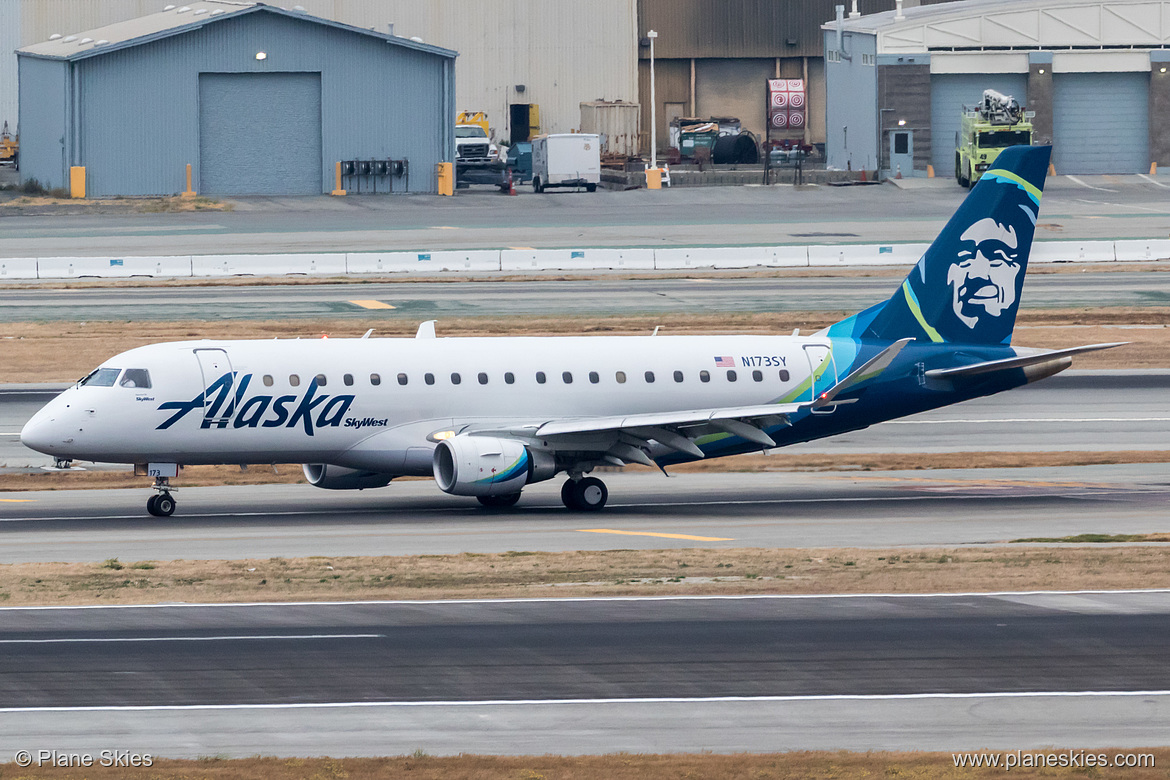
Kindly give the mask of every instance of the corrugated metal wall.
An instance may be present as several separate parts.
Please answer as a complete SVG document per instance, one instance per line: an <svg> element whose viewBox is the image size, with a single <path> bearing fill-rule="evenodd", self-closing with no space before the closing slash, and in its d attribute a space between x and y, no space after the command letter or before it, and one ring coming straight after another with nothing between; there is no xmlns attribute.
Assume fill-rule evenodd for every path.
<svg viewBox="0 0 1170 780"><path fill-rule="evenodd" d="M14 51L22 45L20 34L21 5L19 0L0 0L0 122L7 121L12 131L16 132L18 103L17 96L18 85L17 70L17 60Z"/></svg>
<svg viewBox="0 0 1170 780"><path fill-rule="evenodd" d="M1142 173L1149 169L1149 111L1148 106L1150 74L1142 72L1127 73L1058 73L1053 76L1054 94L1054 112L1053 163L1058 173L1113 174ZM1102 129L1102 118L1108 118L1108 131Z"/></svg>
<svg viewBox="0 0 1170 780"><path fill-rule="evenodd" d="M407 158L410 162L410 191L436 192L435 163L450 158L449 103L445 105L444 58L299 19L259 11L240 18L227 19L186 34L78 61L81 87L81 160L87 167L88 190L95 195L176 193L184 189L186 164L193 164L195 181L199 181L198 78L200 72L257 73L280 72L321 72L322 126L321 192L332 190L333 161L360 158ZM263 62L255 60L255 52L263 50L269 55ZM26 132L40 126L25 121Z"/></svg>
<svg viewBox="0 0 1170 780"><path fill-rule="evenodd" d="M652 28L660 34L655 44L655 58L724 58L819 57L823 55L820 25L835 18L834 5L845 4L847 12L852 3L846 0L638 0L639 36ZM894 9L894 0L860 0L859 8L863 15ZM640 57L648 58L648 47L640 47Z"/></svg>
<svg viewBox="0 0 1170 780"><path fill-rule="evenodd" d="M26 108L24 120L27 131L21 135L20 159L22 180L34 179L49 188L66 186L66 131L69 100L68 79L69 66L66 62L22 58L19 64L20 88Z"/></svg>

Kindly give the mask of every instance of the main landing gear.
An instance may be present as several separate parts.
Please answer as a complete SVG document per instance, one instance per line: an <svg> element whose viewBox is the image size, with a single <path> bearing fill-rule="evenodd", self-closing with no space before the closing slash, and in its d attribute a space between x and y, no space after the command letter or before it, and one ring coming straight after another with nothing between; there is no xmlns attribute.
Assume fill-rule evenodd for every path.
<svg viewBox="0 0 1170 780"><path fill-rule="evenodd" d="M580 479L568 479L561 488L561 500L567 508L574 511L598 511L605 506L608 496L608 491L604 483L599 479L592 477L588 477Z"/></svg>
<svg viewBox="0 0 1170 780"><path fill-rule="evenodd" d="M176 501L172 495L168 477L156 477L153 487L158 493L147 500L147 510L152 516L161 517L170 517L176 510Z"/></svg>

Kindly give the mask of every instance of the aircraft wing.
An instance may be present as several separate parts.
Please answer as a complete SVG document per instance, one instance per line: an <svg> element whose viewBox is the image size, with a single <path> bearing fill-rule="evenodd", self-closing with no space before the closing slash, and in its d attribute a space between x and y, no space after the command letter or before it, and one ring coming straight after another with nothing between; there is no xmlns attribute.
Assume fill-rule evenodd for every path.
<svg viewBox="0 0 1170 780"><path fill-rule="evenodd" d="M1004 359L990 361L952 368L927 370L924 375L930 379L953 379L974 376L1008 369L1021 368L1083 353L1123 346L1129 342L1116 342L1081 346L1062 350L1045 351Z"/></svg>

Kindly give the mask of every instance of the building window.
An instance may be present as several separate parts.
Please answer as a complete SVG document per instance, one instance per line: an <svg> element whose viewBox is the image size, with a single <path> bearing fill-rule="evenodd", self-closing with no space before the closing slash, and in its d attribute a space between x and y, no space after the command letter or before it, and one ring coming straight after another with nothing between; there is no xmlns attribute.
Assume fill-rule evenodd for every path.
<svg viewBox="0 0 1170 780"><path fill-rule="evenodd" d="M505 383L510 385L515 383L515 378L513 372L506 372L504 375L504 379Z"/></svg>
<svg viewBox="0 0 1170 780"><path fill-rule="evenodd" d="M616 382L620 384L624 384L627 380L625 372L621 371L616 371L615 376Z"/></svg>
<svg viewBox="0 0 1170 780"><path fill-rule="evenodd" d="M370 376L370 381L371 385L376 386L380 385L381 381L380 374L372 373Z"/></svg>
<svg viewBox="0 0 1170 780"><path fill-rule="evenodd" d="M763 372L757 369L752 371L752 377L754 381L759 382L763 381Z"/></svg>
<svg viewBox="0 0 1170 780"><path fill-rule="evenodd" d="M735 370L728 370L726 373L728 382L733 382L737 381L737 374Z"/></svg>
<svg viewBox="0 0 1170 780"><path fill-rule="evenodd" d="M904 155L909 153L909 133L903 132L896 132L894 135L894 154Z"/></svg>
<svg viewBox="0 0 1170 780"><path fill-rule="evenodd" d="M399 373L397 376L397 380L400 385L404 386L408 384L408 375L405 373Z"/></svg>
<svg viewBox="0 0 1170 780"><path fill-rule="evenodd" d="M461 382L461 377L459 373L456 372L451 374L451 383L454 385L459 385Z"/></svg>
<svg viewBox="0 0 1170 780"><path fill-rule="evenodd" d="M538 371L535 375L536 380L538 384L546 384L546 376L544 372Z"/></svg>
<svg viewBox="0 0 1170 780"><path fill-rule="evenodd" d="M424 376L424 380L427 385L435 385L435 376L431 373L426 373Z"/></svg>
<svg viewBox="0 0 1170 780"><path fill-rule="evenodd" d="M644 373L645 381L648 383L653 383L655 380L655 374L651 371L647 371Z"/></svg>
<svg viewBox="0 0 1170 780"><path fill-rule="evenodd" d="M565 384L570 384L574 381L571 373L572 372L566 371L562 373L562 379Z"/></svg>
<svg viewBox="0 0 1170 780"><path fill-rule="evenodd" d="M598 372L592 370L589 374L589 381L594 384L598 384L600 380Z"/></svg>
<svg viewBox="0 0 1170 780"><path fill-rule="evenodd" d="M484 372L480 372L477 377L478 381L481 385L486 385L488 382L488 374Z"/></svg>
<svg viewBox="0 0 1170 780"><path fill-rule="evenodd" d="M343 374L343 384L347 386L352 386L354 383L354 379L352 374Z"/></svg>
<svg viewBox="0 0 1170 780"><path fill-rule="evenodd" d="M706 383L710 381L710 375L709 371L705 370L701 370L699 376L701 382Z"/></svg>
<svg viewBox="0 0 1170 780"><path fill-rule="evenodd" d="M876 55L872 54L863 53L861 56L861 61L862 65L869 66L874 66L876 63Z"/></svg>

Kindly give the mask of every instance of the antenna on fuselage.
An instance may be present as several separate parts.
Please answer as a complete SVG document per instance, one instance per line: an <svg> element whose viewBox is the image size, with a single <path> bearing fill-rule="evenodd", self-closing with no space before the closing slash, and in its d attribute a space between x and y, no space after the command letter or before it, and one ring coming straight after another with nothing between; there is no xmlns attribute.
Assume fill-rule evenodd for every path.
<svg viewBox="0 0 1170 780"><path fill-rule="evenodd" d="M437 320L430 320L420 323L415 338L418 339L432 339L436 338L435 324Z"/></svg>
<svg viewBox="0 0 1170 780"><path fill-rule="evenodd" d="M374 328L370 328L370 329L366 331L364 335L360 339L365 339L369 338L372 333L374 332Z"/></svg>
<svg viewBox="0 0 1170 780"><path fill-rule="evenodd" d="M650 335L654 336L657 336L659 332L661 326L656 326L654 329L653 333Z"/></svg>

